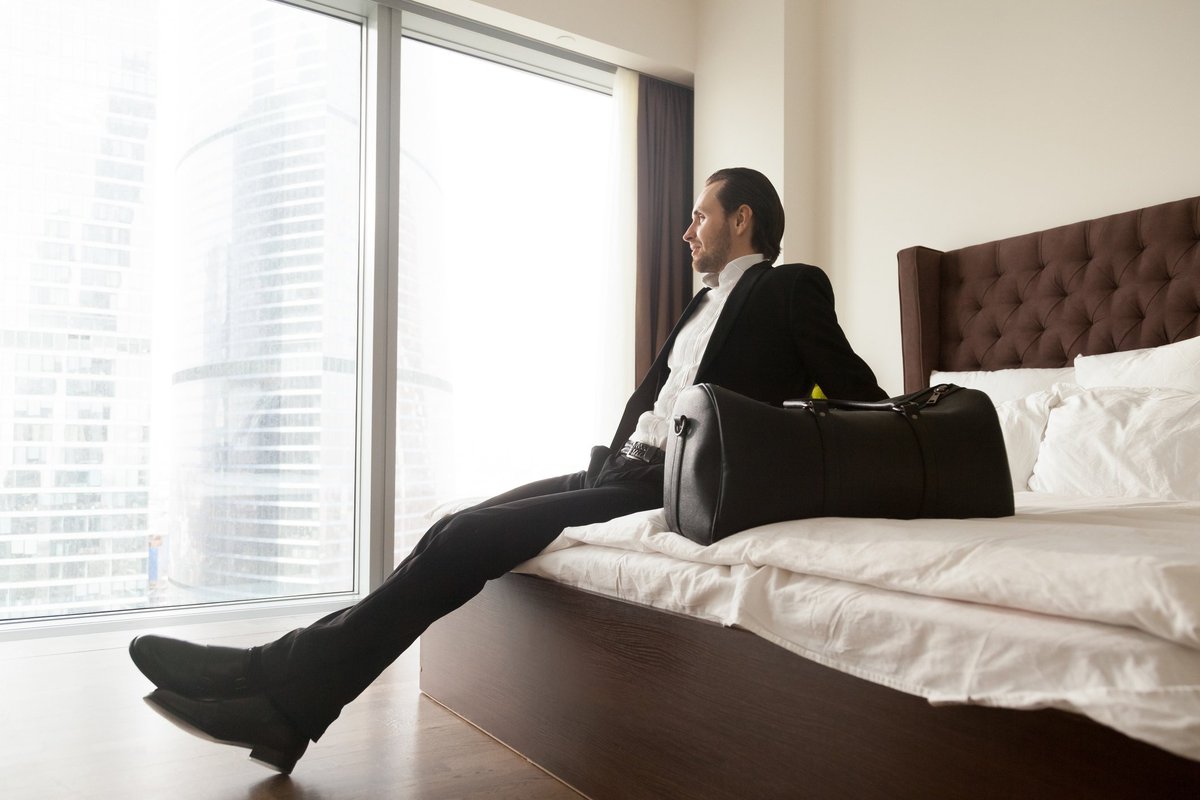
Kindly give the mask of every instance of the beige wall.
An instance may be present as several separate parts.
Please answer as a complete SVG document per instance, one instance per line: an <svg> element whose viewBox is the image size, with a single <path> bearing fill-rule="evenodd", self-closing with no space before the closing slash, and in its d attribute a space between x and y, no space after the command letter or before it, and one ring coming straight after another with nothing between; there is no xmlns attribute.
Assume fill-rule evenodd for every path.
<svg viewBox="0 0 1200 800"><path fill-rule="evenodd" d="M895 252L914 243L945 249L1200 194L1200 105L1196 81L1200 74L1200 3L1186 0L1010 0L965 3L960 0L830 0L824 4L822 124L826 127L823 190L829 215L821 258L835 269L844 326L890 392L902 391Z"/></svg>
<svg viewBox="0 0 1200 800"><path fill-rule="evenodd" d="M785 0L701 0L696 35L697 41L695 79L695 172L697 183L720 167L749 166L781 180L784 173L784 38L783 23Z"/></svg>
<svg viewBox="0 0 1200 800"><path fill-rule="evenodd" d="M697 0L698 14L695 80L696 104L696 184L717 169L730 166L748 166L762 171L776 183L788 214L782 260L814 261L821 237L818 162L820 128L814 113L820 93L818 56L819 0Z"/></svg>
<svg viewBox="0 0 1200 800"><path fill-rule="evenodd" d="M1200 4L1189 0L791 0L753 0L760 22L735 24L726 0L698 0L701 10L697 38L697 177L719 162L739 160L759 165L781 185L789 216L784 258L822 264L834 279L843 326L890 393L902 391L895 253L912 244L951 248L1200 193L1200 103L1196 102L1200 60ZM775 98L782 111L761 115L783 133L757 130L748 135L729 120L760 115L762 98ZM748 52L750 63L777 70L751 90L742 89L736 63ZM784 30L782 44L771 26Z"/></svg>

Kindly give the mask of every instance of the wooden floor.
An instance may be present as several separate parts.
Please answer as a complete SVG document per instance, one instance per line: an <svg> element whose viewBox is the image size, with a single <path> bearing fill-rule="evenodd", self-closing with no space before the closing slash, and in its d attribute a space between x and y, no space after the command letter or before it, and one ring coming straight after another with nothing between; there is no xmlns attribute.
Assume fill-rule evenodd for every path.
<svg viewBox="0 0 1200 800"><path fill-rule="evenodd" d="M0 642L0 799L41 800L168 797L174 800L206 800L210 798L296 798L306 800L340 800L344 798L520 798L524 800L577 800L581 796L418 692L418 648L412 648L344 712L318 744L311 745L290 778L281 776L249 760L247 750L212 744L183 733L156 715L140 699L153 688L134 667L125 648L136 631ZM154 629L159 632L210 643L242 646L261 643L308 620L278 619Z"/></svg>

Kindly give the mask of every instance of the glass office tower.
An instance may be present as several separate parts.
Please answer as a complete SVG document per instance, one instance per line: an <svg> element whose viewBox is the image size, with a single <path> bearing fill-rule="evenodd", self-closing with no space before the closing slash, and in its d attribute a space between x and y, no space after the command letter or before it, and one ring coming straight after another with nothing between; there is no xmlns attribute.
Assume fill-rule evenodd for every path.
<svg viewBox="0 0 1200 800"><path fill-rule="evenodd" d="M0 11L0 276L0 617L15 618L213 600L294 595L352 589L359 230L361 28L355 24L273 2L166 3L155 0L65 0L51 4L6 4Z"/></svg>
<svg viewBox="0 0 1200 800"><path fill-rule="evenodd" d="M356 26L273 3L189 4L179 23L181 64L205 66L179 74L181 105L178 116L172 268L176 275L177 338L170 371L174 466L169 508L173 533L171 579L205 599L237 599L352 589L359 195L359 68Z"/></svg>
<svg viewBox="0 0 1200 800"><path fill-rule="evenodd" d="M0 209L0 272L3 276L0 325L0 602L6 616L27 616L145 605L150 593L149 433L153 203L151 176L157 114L155 56L156 3L136 0L122 3L16 4L5 9L9 24L0 24L4 121L0 135L0 174L6 188Z"/></svg>

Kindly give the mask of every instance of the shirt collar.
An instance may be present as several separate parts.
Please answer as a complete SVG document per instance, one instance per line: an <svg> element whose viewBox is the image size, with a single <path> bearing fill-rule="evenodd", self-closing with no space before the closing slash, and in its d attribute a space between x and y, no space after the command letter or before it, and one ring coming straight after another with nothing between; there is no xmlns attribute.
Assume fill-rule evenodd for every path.
<svg viewBox="0 0 1200 800"><path fill-rule="evenodd" d="M702 276L702 283L718 295L725 295L732 291L734 286L747 269L765 260L761 253L756 253L736 258L727 264L719 273L707 273Z"/></svg>

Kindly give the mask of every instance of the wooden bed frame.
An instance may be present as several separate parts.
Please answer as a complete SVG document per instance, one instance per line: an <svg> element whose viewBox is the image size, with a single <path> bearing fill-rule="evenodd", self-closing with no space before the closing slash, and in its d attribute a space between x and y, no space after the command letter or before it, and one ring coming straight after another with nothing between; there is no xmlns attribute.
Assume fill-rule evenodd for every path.
<svg viewBox="0 0 1200 800"><path fill-rule="evenodd" d="M601 596L525 575L511 574L489 583L481 595L430 628L421 639L421 691L590 798L1016 798L1200 798L1200 764L1130 738L1079 715L1056 710L1021 711L973 706L931 706L925 700L819 665L744 631ZM1077 355L1133 349L1200 336L1200 197L943 253L918 246L899 253L906 391L926 385L931 371L1064 366Z"/></svg>

